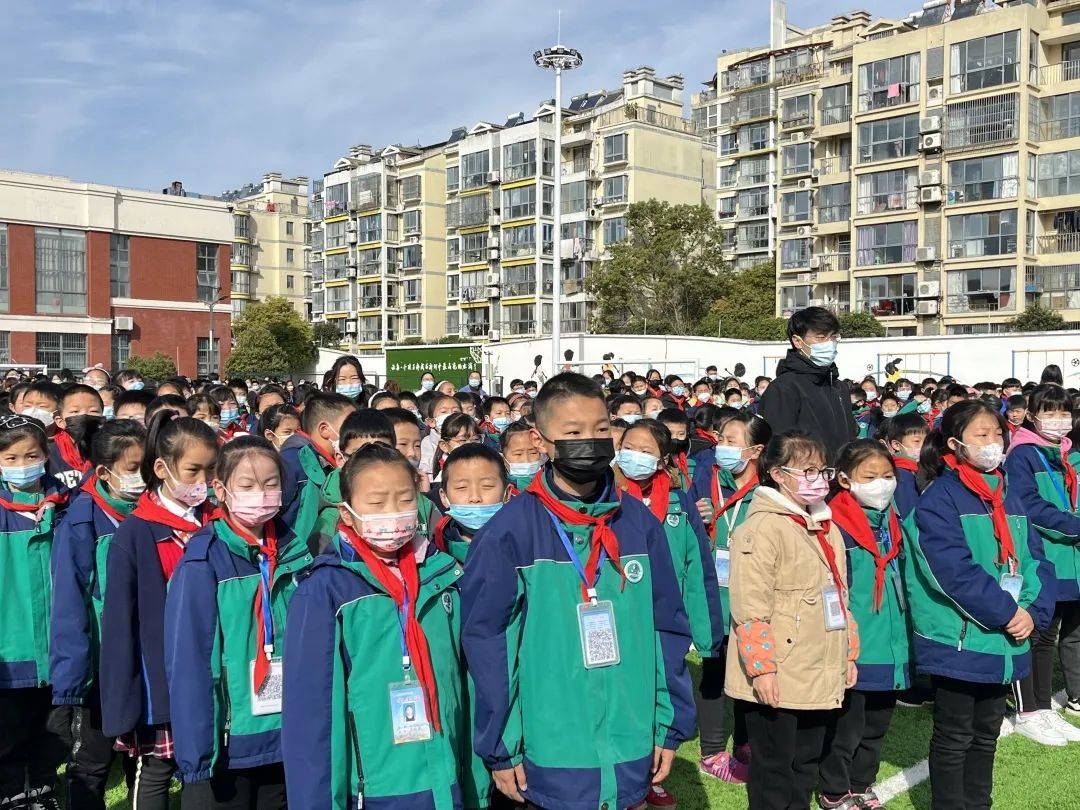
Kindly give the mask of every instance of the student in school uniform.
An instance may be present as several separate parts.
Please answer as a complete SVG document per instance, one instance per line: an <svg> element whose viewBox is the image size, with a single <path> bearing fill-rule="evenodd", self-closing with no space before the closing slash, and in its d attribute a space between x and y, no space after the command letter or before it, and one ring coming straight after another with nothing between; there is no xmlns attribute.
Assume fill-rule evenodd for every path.
<svg viewBox="0 0 1080 810"><path fill-rule="evenodd" d="M69 810L104 810L106 786L115 754L114 739L103 734L98 675L101 639L101 618L106 580L105 564L110 544L120 524L129 516L146 487L140 471L146 442L146 430L134 420L113 420L101 426L93 435L88 455L93 469L71 501L57 529L52 551L51 568L53 585L50 636L50 679L53 686L53 704L68 709L73 739L66 775Z"/></svg>
<svg viewBox="0 0 1080 810"><path fill-rule="evenodd" d="M459 401L450 395L433 393L428 400L424 408L425 423L429 432L423 439L421 443L421 460L419 466L419 470L433 480L438 472L434 465L434 460L440 439L441 428L446 419L454 413L462 413L462 407Z"/></svg>
<svg viewBox="0 0 1080 810"><path fill-rule="evenodd" d="M885 429L884 441L893 459L896 474L897 486L894 500L902 520L907 519L915 508L920 492L918 463L924 442L929 431L923 417L916 413L904 413L891 419Z"/></svg>
<svg viewBox="0 0 1080 810"><path fill-rule="evenodd" d="M665 409L655 415L655 419L666 427L671 435L672 447L672 462L678 471L677 484L685 493L690 491L696 466L696 459L689 457L691 423L685 412L674 409Z"/></svg>
<svg viewBox="0 0 1080 810"><path fill-rule="evenodd" d="M825 502L833 469L826 467L826 451L819 439L796 429L773 436L758 460L759 485L744 523L735 530L731 543L730 601L732 642L728 647L725 690L731 698L743 701L752 756L748 784L749 810L809 807L831 715L839 711L846 689L856 684L859 631L850 611L843 541Z"/></svg>
<svg viewBox="0 0 1080 810"><path fill-rule="evenodd" d="M656 420L646 420L630 426L624 433L616 456L616 484L620 490L644 503L663 526L685 610L689 620L694 647L703 660L721 659L726 630L715 563L704 525L690 497L675 485L672 469L672 450L669 430ZM650 807L673 807L677 800L660 785L654 783L646 800Z"/></svg>
<svg viewBox="0 0 1080 810"><path fill-rule="evenodd" d="M267 439L279 452L286 441L300 430L300 414L290 405L285 403L271 406L261 413L258 420L258 429L255 434Z"/></svg>
<svg viewBox="0 0 1080 810"><path fill-rule="evenodd" d="M906 538L904 578L913 627L913 645L917 671L931 676L935 688L934 723L929 759L933 810L961 807L990 807L994 757L1010 686L1030 672L1029 635L1049 625L1055 599L1052 570L1043 556L1042 543L1026 515L1026 507L1009 486L1000 468L1004 452L1005 422L995 408L980 400L963 400L949 407L942 417L940 432L930 433L920 459L920 473L932 482L920 497L914 514L917 531Z"/></svg>
<svg viewBox="0 0 1080 810"><path fill-rule="evenodd" d="M67 387L60 396L57 414L52 425L54 429L51 438L49 468L50 474L59 479L67 489L76 489L91 468L89 457L89 437L103 421L103 402L99 392L87 385L75 384Z"/></svg>
<svg viewBox="0 0 1080 810"><path fill-rule="evenodd" d="M312 561L305 540L296 537L276 518L281 507L282 464L272 445L261 437L239 436L224 446L217 461L213 486L221 514L193 534L170 582L165 615L165 662L170 702L173 707L172 726L178 775L185 785L182 797L183 810L243 809L274 810L287 806L281 748L281 687L287 608L297 585L295 575Z"/></svg>
<svg viewBox="0 0 1080 810"><path fill-rule="evenodd" d="M529 425L522 421L518 421L511 424L500 437L500 447L509 477L509 492L511 496L519 494L525 490L544 464L545 459L532 440Z"/></svg>
<svg viewBox="0 0 1080 810"><path fill-rule="evenodd" d="M745 519L758 487L757 460L773 434L765 420L745 412L729 411L718 425L718 440L711 465L699 467L689 496L699 504L706 503L708 519L705 524L720 595L726 644L730 620L729 588L730 582L730 546L733 532ZM702 771L723 781L739 784L747 781L750 755L743 705L737 701L733 705L732 754L726 751L726 714L724 692L727 653L725 648L723 658L703 660L701 681L697 698L699 728L702 753L700 767Z"/></svg>
<svg viewBox="0 0 1080 810"><path fill-rule="evenodd" d="M1077 474L1069 460L1073 422L1071 397L1065 389L1055 384L1043 384L1029 395L1030 409L1023 425L1012 434L1004 467L1010 489L1023 502L1025 513L1043 541L1043 548L1055 578L1056 602L1053 618L1047 631L1034 633L1031 639L1031 674L1020 682L1016 731L1039 743L1060 746L1068 742L1080 741L1080 729L1068 722L1051 707L1054 647L1057 647L1068 699L1080 698L1080 546L1080 512Z"/></svg>
<svg viewBox="0 0 1080 810"><path fill-rule="evenodd" d="M219 443L223 445L240 435L247 435L248 431L238 402L233 389L226 385L221 385L211 388L206 394L219 405Z"/></svg>
<svg viewBox="0 0 1080 810"><path fill-rule="evenodd" d="M464 565L468 549L474 536L499 510L509 497L509 481L506 467L501 456L486 445L466 442L450 452L443 467L442 486L440 493L444 515L436 521L431 538L436 547L452 556Z"/></svg>
<svg viewBox="0 0 1080 810"><path fill-rule="evenodd" d="M49 631L51 588L49 568L54 532L68 495L58 480L46 473L49 446L43 427L36 418L8 414L0 418L0 578L5 584L5 597L0 604L0 807L36 810L60 810L56 793L57 769L63 761L69 744L63 731L50 722L52 699L49 666Z"/></svg>
<svg viewBox="0 0 1080 810"><path fill-rule="evenodd" d="M846 548L850 587L849 608L860 630L861 646L857 661L858 679L845 695L843 706L828 729L824 756L819 769L819 807L831 810L839 808L880 808L884 806L872 789L877 778L882 746L900 692L911 687L910 654L910 626L899 558L903 545L903 526L894 495L898 487L893 455L877 440L855 440L842 448L837 459L837 494L829 501L833 522L840 530Z"/></svg>
<svg viewBox="0 0 1080 810"><path fill-rule="evenodd" d="M487 804L488 778L469 749L467 684L460 643L462 609L457 589L463 566L417 534L418 492L413 468L398 451L374 442L355 452L342 470L341 524L332 549L304 572L290 606L285 645L282 739L289 803L291 810L347 810L351 808L476 808Z"/></svg>
<svg viewBox="0 0 1080 810"><path fill-rule="evenodd" d="M102 615L101 655L99 671L103 734L117 738L117 748L129 757L135 771L130 791L133 810L168 810L170 785L175 768L169 696L166 679L164 623L166 590L191 536L198 531L210 513L205 499L218 454L217 434L202 421L161 410L151 421L141 472L147 487L131 514L120 524L109 545L106 562L106 585Z"/></svg>
<svg viewBox="0 0 1080 810"><path fill-rule="evenodd" d="M615 455L602 389L590 378L570 372L550 377L535 401L533 442L550 460L524 493L511 499L473 539L462 585L463 618L462 641L476 688L475 749L492 772L496 787L509 798L545 808L577 806L624 808L643 802L651 784L661 784L669 773L676 747L693 732L692 692L684 658L689 646L689 628L665 535L656 518L636 498L620 497L609 466Z"/></svg>
<svg viewBox="0 0 1080 810"><path fill-rule="evenodd" d="M481 408L482 418L479 423L478 428L484 441L492 450L499 451L499 438L501 434L512 422L510 405L504 398L496 396L488 396L483 402Z"/></svg>

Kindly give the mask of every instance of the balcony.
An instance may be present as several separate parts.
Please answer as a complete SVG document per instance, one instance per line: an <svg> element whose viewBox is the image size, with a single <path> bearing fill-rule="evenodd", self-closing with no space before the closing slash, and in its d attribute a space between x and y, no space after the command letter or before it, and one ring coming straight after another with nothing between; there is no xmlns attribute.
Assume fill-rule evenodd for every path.
<svg viewBox="0 0 1080 810"><path fill-rule="evenodd" d="M358 185L354 184L352 190L352 198L349 203L349 211L365 211L378 208L381 204L381 195L379 187L369 188L362 188Z"/></svg>
<svg viewBox="0 0 1080 810"><path fill-rule="evenodd" d="M821 115L820 126L824 127L833 125L850 123L852 111L851 105L842 105L844 106L823 107L820 111Z"/></svg>
<svg viewBox="0 0 1080 810"><path fill-rule="evenodd" d="M1038 84L1043 88L1062 82L1080 79L1080 60L1071 60L1040 67L1038 71Z"/></svg>
<svg viewBox="0 0 1080 810"><path fill-rule="evenodd" d="M487 337L489 330L489 322L485 321L474 322L463 324L461 328L461 333L463 337L477 338L482 337Z"/></svg>
<svg viewBox="0 0 1080 810"><path fill-rule="evenodd" d="M1046 234L1037 238L1039 254L1051 254L1080 252L1080 232L1065 232L1053 234Z"/></svg>
<svg viewBox="0 0 1080 810"><path fill-rule="evenodd" d="M839 222L844 222L850 219L851 207L849 203L840 203L832 205L823 205L818 207L818 222L821 224L827 224Z"/></svg>
<svg viewBox="0 0 1080 810"><path fill-rule="evenodd" d="M919 98L919 91L920 83L915 81L892 83L885 87L877 87L859 95L859 112L862 113L891 108L917 102Z"/></svg>
<svg viewBox="0 0 1080 810"><path fill-rule="evenodd" d="M891 211L907 210L916 208L918 197L918 189L911 189L904 191L885 192L862 196L857 199L857 215L863 216L879 214Z"/></svg>
<svg viewBox="0 0 1080 810"><path fill-rule="evenodd" d="M483 284L478 285L465 285L461 287L460 292L461 301L465 302L487 301L487 286Z"/></svg>
<svg viewBox="0 0 1080 810"><path fill-rule="evenodd" d="M801 111L781 118L781 129L786 130L795 130L814 126L814 116L812 111Z"/></svg>
<svg viewBox="0 0 1080 810"><path fill-rule="evenodd" d="M487 197L482 197L484 204L478 207L459 210L458 217L458 223L459 227L467 227L487 224L490 212Z"/></svg>
<svg viewBox="0 0 1080 810"><path fill-rule="evenodd" d="M737 212L735 216L736 221L741 221L751 219L755 219L768 217L770 212L770 206L768 202L762 204L750 205L741 205L737 206Z"/></svg>
<svg viewBox="0 0 1080 810"><path fill-rule="evenodd" d="M820 175L836 174L849 172L851 167L851 155L840 155L838 156L831 156L818 159L815 163L815 167Z"/></svg>
<svg viewBox="0 0 1080 810"><path fill-rule="evenodd" d="M378 330L364 330L359 332L358 338L358 342L363 343L376 343L381 341L381 332Z"/></svg>
<svg viewBox="0 0 1080 810"><path fill-rule="evenodd" d="M590 169L590 163L588 158L574 158L576 159L562 161L561 170L563 176L586 172Z"/></svg>
<svg viewBox="0 0 1080 810"><path fill-rule="evenodd" d="M593 238L587 238L578 237L574 238L563 238L561 241L561 256L563 262L572 261L577 261L594 258L594 250L595 244Z"/></svg>
<svg viewBox="0 0 1080 810"><path fill-rule="evenodd" d="M818 254L812 258L817 259L817 266L815 269L819 272L827 272L846 271L850 270L851 264L851 258L850 253L827 253L825 254Z"/></svg>
<svg viewBox="0 0 1080 810"><path fill-rule="evenodd" d="M986 181L958 184L948 186L946 200L948 204L956 204L1009 199L1017 198L1019 187L1019 179L1015 176Z"/></svg>
<svg viewBox="0 0 1080 810"><path fill-rule="evenodd" d="M763 171L752 173L740 173L735 184L737 188L742 188L765 185L771 184L775 182L775 172L771 171Z"/></svg>
<svg viewBox="0 0 1080 810"><path fill-rule="evenodd" d="M511 182L536 176L536 164L534 160L533 162L517 165L504 165L501 176L502 182Z"/></svg>
<svg viewBox="0 0 1080 810"><path fill-rule="evenodd" d="M820 79L824 74L824 62L813 62L808 64L776 71L776 82L781 87L789 86L800 83Z"/></svg>
<svg viewBox="0 0 1080 810"><path fill-rule="evenodd" d="M733 110L731 118L732 125L738 125L757 120L774 117L776 112L775 107L770 105L766 106L759 106Z"/></svg>
<svg viewBox="0 0 1080 810"><path fill-rule="evenodd" d="M503 332L510 335L531 335L535 334L537 324L536 320L514 320L512 321L502 321L502 328Z"/></svg>
<svg viewBox="0 0 1080 810"><path fill-rule="evenodd" d="M358 309L376 309L381 307L381 296L366 296L359 299Z"/></svg>
<svg viewBox="0 0 1080 810"><path fill-rule="evenodd" d="M769 241L767 236L758 238L738 238L735 243L735 253L741 253L758 252L767 251L769 247Z"/></svg>
<svg viewBox="0 0 1080 810"><path fill-rule="evenodd" d="M362 276L368 276L379 275L381 272L381 261L377 260L373 261L368 261L364 262L359 265L359 274Z"/></svg>
<svg viewBox="0 0 1080 810"><path fill-rule="evenodd" d="M766 65L753 65L757 68L753 73L746 66L725 71L720 77L722 92L737 92L767 85L770 81L768 66Z"/></svg>

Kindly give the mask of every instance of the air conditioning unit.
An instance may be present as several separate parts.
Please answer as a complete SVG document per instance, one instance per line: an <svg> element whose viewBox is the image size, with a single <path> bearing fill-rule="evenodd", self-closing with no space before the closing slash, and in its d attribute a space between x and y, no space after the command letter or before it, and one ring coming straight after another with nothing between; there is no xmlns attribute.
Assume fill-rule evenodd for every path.
<svg viewBox="0 0 1080 810"><path fill-rule="evenodd" d="M813 235L815 230L814 226L799 226L796 231L797 235L804 237L808 237Z"/></svg>
<svg viewBox="0 0 1080 810"><path fill-rule="evenodd" d="M593 205L597 208L601 207L605 204L605 200L601 195L593 199Z"/></svg>
<svg viewBox="0 0 1080 810"><path fill-rule="evenodd" d="M498 286L500 283L500 275L498 271L488 271L486 274L486 284L490 286Z"/></svg>
<svg viewBox="0 0 1080 810"><path fill-rule="evenodd" d="M919 143L919 150L924 152L941 150L942 146L942 138L940 133L929 133L921 136Z"/></svg>
<svg viewBox="0 0 1080 810"><path fill-rule="evenodd" d="M501 334L500 330L493 329L488 331L488 339L491 341L499 341L501 338Z"/></svg>
<svg viewBox="0 0 1080 810"><path fill-rule="evenodd" d="M820 169L815 167L811 169L811 175L812 179L818 179L821 173Z"/></svg>
<svg viewBox="0 0 1080 810"><path fill-rule="evenodd" d="M496 227L501 225L501 215L497 213L491 213L489 220L489 225Z"/></svg>
<svg viewBox="0 0 1080 810"><path fill-rule="evenodd" d="M936 246L921 246L916 248L915 261L921 263L936 262L938 258Z"/></svg>
<svg viewBox="0 0 1080 810"><path fill-rule="evenodd" d="M918 301L916 311L917 315L922 316L933 316L938 314L939 310L939 302L936 300L927 300L923 301Z"/></svg>
<svg viewBox="0 0 1080 810"><path fill-rule="evenodd" d="M919 189L919 204L940 203L942 199L942 190L940 186L926 186Z"/></svg>
<svg viewBox="0 0 1080 810"><path fill-rule="evenodd" d="M498 248L500 245L499 237L495 236L489 236L488 241L488 248Z"/></svg>
<svg viewBox="0 0 1080 810"><path fill-rule="evenodd" d="M798 142L804 140L806 136L804 132L799 131L792 133L789 137L789 141L794 142Z"/></svg>
<svg viewBox="0 0 1080 810"><path fill-rule="evenodd" d="M919 172L919 186L941 186L941 171L938 169L930 169Z"/></svg>
<svg viewBox="0 0 1080 810"><path fill-rule="evenodd" d="M801 190L806 190L812 188L812 180L806 178L798 180L797 187Z"/></svg>
<svg viewBox="0 0 1080 810"><path fill-rule="evenodd" d="M822 307L826 304L826 300L822 298L815 298L809 299L808 306Z"/></svg>
<svg viewBox="0 0 1080 810"><path fill-rule="evenodd" d="M920 118L919 127L920 134L933 133L940 132L941 128L941 116L931 116Z"/></svg>
<svg viewBox="0 0 1080 810"><path fill-rule="evenodd" d="M487 179L488 184L495 184L500 182L501 175L499 170L494 170L488 172Z"/></svg>
<svg viewBox="0 0 1080 810"><path fill-rule="evenodd" d="M926 100L927 106L934 106L943 104L944 100L944 96L943 85L938 84L928 86L927 98Z"/></svg>
<svg viewBox="0 0 1080 810"><path fill-rule="evenodd" d="M588 210L588 217L591 219L598 219L600 215L598 208L594 207L590 207Z"/></svg>
<svg viewBox="0 0 1080 810"><path fill-rule="evenodd" d="M496 261L499 259L500 253L500 249L497 247L489 248L489 260Z"/></svg>
<svg viewBox="0 0 1080 810"><path fill-rule="evenodd" d="M347 334L353 334L353 335L357 333L357 325L355 319L344 319L344 332Z"/></svg>
<svg viewBox="0 0 1080 810"><path fill-rule="evenodd" d="M348 220L346 227L346 232L356 232L357 228L356 220Z"/></svg>
<svg viewBox="0 0 1080 810"><path fill-rule="evenodd" d="M812 256L809 261L809 265L811 269L818 269L821 265L821 260L820 256Z"/></svg>
<svg viewBox="0 0 1080 810"><path fill-rule="evenodd" d="M940 281L923 281L918 283L917 288L917 298L939 299L940 295Z"/></svg>
<svg viewBox="0 0 1080 810"><path fill-rule="evenodd" d="M116 316L114 319L114 331L132 331L134 327L133 316Z"/></svg>
<svg viewBox="0 0 1080 810"><path fill-rule="evenodd" d="M356 244L358 241L358 235L355 231L347 232L347 242L350 244Z"/></svg>
<svg viewBox="0 0 1080 810"><path fill-rule="evenodd" d="M351 279L355 279L357 276L357 269L354 265L346 268L346 276Z"/></svg>

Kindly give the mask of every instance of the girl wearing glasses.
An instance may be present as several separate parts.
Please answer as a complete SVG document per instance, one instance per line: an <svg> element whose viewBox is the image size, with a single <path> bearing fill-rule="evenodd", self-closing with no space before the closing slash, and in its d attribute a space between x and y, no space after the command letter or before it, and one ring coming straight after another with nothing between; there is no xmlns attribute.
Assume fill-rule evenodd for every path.
<svg viewBox="0 0 1080 810"><path fill-rule="evenodd" d="M772 437L758 461L759 486L744 522L735 531L731 546L730 606L733 641L728 650L725 690L730 697L746 702L747 733L753 755L747 785L750 810L809 806L831 713L840 710L846 688L853 686L857 678L858 630L849 610L844 542L825 501L835 471L825 467L825 450L819 440L802 431L791 430Z"/></svg>
<svg viewBox="0 0 1080 810"><path fill-rule="evenodd" d="M935 688L934 723L929 759L933 807L990 807L994 756L1010 686L1030 672L1029 638L1035 627L1045 631L1054 609L1053 572L1043 556L1042 542L1028 521L1026 504L1008 483L999 467L1004 455L1005 420L995 408L981 400L963 400L949 407L942 418L940 431L930 433L920 459L921 476L934 481L921 496L914 513L918 533L908 538L906 583L914 632L914 651L917 670L931 676Z"/></svg>

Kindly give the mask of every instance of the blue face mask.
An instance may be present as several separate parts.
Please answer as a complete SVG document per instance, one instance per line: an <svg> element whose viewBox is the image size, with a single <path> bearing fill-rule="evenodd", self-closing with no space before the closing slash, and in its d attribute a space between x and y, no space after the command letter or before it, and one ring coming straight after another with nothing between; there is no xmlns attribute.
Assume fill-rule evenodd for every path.
<svg viewBox="0 0 1080 810"><path fill-rule="evenodd" d="M23 466L0 466L0 474L2 474L3 480L14 487L22 489L34 484L44 476L45 472L46 462L43 460L39 462Z"/></svg>
<svg viewBox="0 0 1080 810"><path fill-rule="evenodd" d="M114 418L114 407L110 405L111 406L103 406L103 416L106 420L110 420Z"/></svg>
<svg viewBox="0 0 1080 810"><path fill-rule="evenodd" d="M676 385L672 387L671 392L674 396L679 397L685 395L686 391L685 386L681 385Z"/></svg>
<svg viewBox="0 0 1080 810"><path fill-rule="evenodd" d="M236 421L239 417L239 410L236 408L221 409L220 420L221 427L224 427Z"/></svg>
<svg viewBox="0 0 1080 810"><path fill-rule="evenodd" d="M642 417L642 415L638 413L631 413L629 414L625 414L620 417L616 417L626 421L630 425L632 425L639 421Z"/></svg>
<svg viewBox="0 0 1080 810"><path fill-rule="evenodd" d="M527 485L540 469L542 465L542 461L538 459L534 461L518 462L512 462L508 463L508 474L520 487L520 483L523 479Z"/></svg>
<svg viewBox="0 0 1080 810"><path fill-rule="evenodd" d="M649 477L655 473L659 464L659 459L651 454L630 450L620 450L616 457L616 462L626 477L632 480L642 480Z"/></svg>
<svg viewBox="0 0 1080 810"><path fill-rule="evenodd" d="M747 466L749 461L742 458L743 448L725 445L717 445L714 450L714 454L717 466L723 469L736 474L741 473Z"/></svg>
<svg viewBox="0 0 1080 810"><path fill-rule="evenodd" d="M902 401L906 402L911 396L912 392L910 389L898 389L896 393L898 398Z"/></svg>
<svg viewBox="0 0 1080 810"><path fill-rule="evenodd" d="M501 433L513 422L509 417L495 417L492 421L493 426Z"/></svg>
<svg viewBox="0 0 1080 810"><path fill-rule="evenodd" d="M433 389L435 384L434 380L425 380L427 379L421 381L421 389L424 391L429 391Z"/></svg>
<svg viewBox="0 0 1080 810"><path fill-rule="evenodd" d="M481 380L478 378L470 378L468 382L469 386L475 389L480 388L481 384Z"/></svg>
<svg viewBox="0 0 1080 810"><path fill-rule="evenodd" d="M351 399L356 399L361 390L361 386L358 382L357 384L339 385L335 388L338 393Z"/></svg>
<svg viewBox="0 0 1080 810"><path fill-rule="evenodd" d="M917 407L917 412L921 414L926 414L930 412L931 408L931 403L929 399L927 399L919 403Z"/></svg>
<svg viewBox="0 0 1080 810"><path fill-rule="evenodd" d="M127 390L139 391L144 389L145 384L142 380L137 380L129 383L126 387Z"/></svg>
<svg viewBox="0 0 1080 810"><path fill-rule="evenodd" d="M816 365L824 368L833 364L837 355L838 346L837 341L831 340L815 344L807 344L810 350L810 359Z"/></svg>
<svg viewBox="0 0 1080 810"><path fill-rule="evenodd" d="M498 502L497 504L464 505L452 505L448 507L448 512L451 518L469 530L475 532L484 526L499 510L503 504Z"/></svg>

